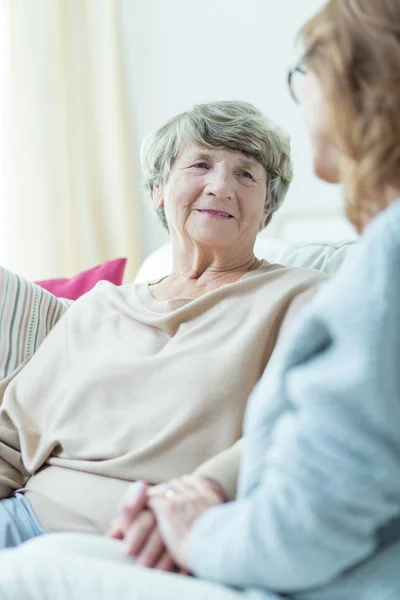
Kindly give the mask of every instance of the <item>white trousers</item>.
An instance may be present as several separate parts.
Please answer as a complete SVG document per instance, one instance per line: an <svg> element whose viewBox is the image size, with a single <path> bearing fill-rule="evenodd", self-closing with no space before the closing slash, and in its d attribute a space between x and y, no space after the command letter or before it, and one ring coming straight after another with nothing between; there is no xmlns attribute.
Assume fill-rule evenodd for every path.
<svg viewBox="0 0 400 600"><path fill-rule="evenodd" d="M101 537L84 534L71 534L66 533L47 535L30 541L15 549L0 551L0 600L7 600L244 600L244 595L227 588L189 577L136 567L132 559L123 555L121 542Z"/></svg>

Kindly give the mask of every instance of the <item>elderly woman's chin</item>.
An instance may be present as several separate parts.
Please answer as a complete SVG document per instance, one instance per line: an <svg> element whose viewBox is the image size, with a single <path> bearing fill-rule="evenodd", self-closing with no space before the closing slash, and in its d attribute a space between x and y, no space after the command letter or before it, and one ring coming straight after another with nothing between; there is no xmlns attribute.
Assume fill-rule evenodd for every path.
<svg viewBox="0 0 400 600"><path fill-rule="evenodd" d="M233 218L231 222L223 222L211 219L209 223L188 223L186 231L190 238L200 243L216 247L225 247L237 243L239 235L235 220Z"/></svg>

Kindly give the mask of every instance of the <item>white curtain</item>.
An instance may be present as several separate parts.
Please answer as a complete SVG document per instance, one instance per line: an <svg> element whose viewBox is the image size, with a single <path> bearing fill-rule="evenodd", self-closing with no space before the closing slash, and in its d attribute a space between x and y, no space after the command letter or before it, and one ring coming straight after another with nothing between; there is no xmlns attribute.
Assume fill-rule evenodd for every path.
<svg viewBox="0 0 400 600"><path fill-rule="evenodd" d="M10 246L8 242L7 223L10 220L8 214L10 206L10 171L9 164L10 118L10 94L5 92L10 89L9 33L7 28L6 9L5 4L0 2L0 264L9 260Z"/></svg>
<svg viewBox="0 0 400 600"><path fill-rule="evenodd" d="M9 115L1 132L0 144L6 154L5 171L0 181L1 224L0 263L31 279L58 276L68 276L112 258L128 256L127 280L131 280L141 261L141 243L139 233L139 188L132 170L131 142L129 136L128 115L121 63L120 41L115 0L3 0L3 25L8 34L7 42L10 78L3 77L3 114Z"/></svg>

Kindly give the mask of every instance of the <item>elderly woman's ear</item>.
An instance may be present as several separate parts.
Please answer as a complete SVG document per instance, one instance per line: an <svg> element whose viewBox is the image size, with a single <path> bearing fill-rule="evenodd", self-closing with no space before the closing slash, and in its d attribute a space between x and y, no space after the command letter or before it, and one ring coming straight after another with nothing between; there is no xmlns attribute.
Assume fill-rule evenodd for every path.
<svg viewBox="0 0 400 600"><path fill-rule="evenodd" d="M163 187L158 184L154 186L153 193L153 199L155 207L156 211L157 210L161 209L164 205L164 200Z"/></svg>

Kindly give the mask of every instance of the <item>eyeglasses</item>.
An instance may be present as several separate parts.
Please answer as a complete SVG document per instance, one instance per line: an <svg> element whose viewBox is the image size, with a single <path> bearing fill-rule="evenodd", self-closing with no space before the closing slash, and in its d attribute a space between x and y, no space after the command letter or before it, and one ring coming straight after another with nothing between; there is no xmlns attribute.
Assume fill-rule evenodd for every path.
<svg viewBox="0 0 400 600"><path fill-rule="evenodd" d="M287 81L290 93L294 101L299 104L301 99L304 82L304 77L307 73L303 65L300 63L293 68L289 70Z"/></svg>

